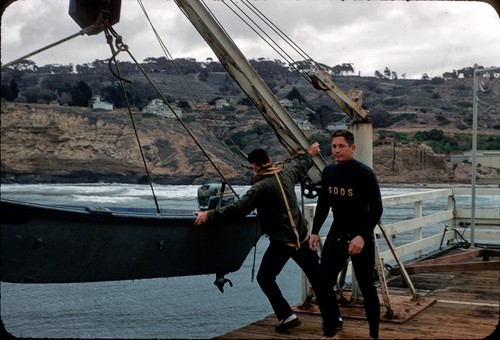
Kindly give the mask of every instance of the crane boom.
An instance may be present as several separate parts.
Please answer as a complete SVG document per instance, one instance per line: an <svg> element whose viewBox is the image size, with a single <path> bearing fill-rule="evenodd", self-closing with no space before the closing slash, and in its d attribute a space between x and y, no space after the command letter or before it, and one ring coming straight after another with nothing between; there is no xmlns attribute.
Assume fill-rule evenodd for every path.
<svg viewBox="0 0 500 340"><path fill-rule="evenodd" d="M253 68L243 54L203 4L197 0L175 0L176 3L214 52L228 72L262 114L270 126L275 132L280 142L292 157L309 147L310 141L286 110L282 106L278 100L262 79ZM324 158L320 155L315 155L313 159L313 166L307 175L315 183L319 183L321 179L321 172L326 165Z"/></svg>
<svg viewBox="0 0 500 340"><path fill-rule="evenodd" d="M351 89L351 93L345 93L337 86L333 82L329 73L325 71L317 70L308 75L311 79L314 87L325 92L336 104L356 122L363 122L368 120L368 113L362 108L361 103L362 105L361 91L355 92Z"/></svg>

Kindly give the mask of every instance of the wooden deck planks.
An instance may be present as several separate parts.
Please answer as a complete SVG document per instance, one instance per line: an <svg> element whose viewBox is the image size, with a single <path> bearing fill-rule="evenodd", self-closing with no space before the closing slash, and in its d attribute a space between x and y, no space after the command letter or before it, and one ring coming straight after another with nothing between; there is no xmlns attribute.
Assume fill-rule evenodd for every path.
<svg viewBox="0 0 500 340"><path fill-rule="evenodd" d="M491 334L499 322L500 302L500 272L496 270L475 270L473 271L456 271L445 273L423 273L411 275L412 281L420 295L427 299L435 299L435 302L431 304L402 323L381 321L380 326L380 339L481 339ZM301 326L284 333L276 333L273 327L277 321L273 314L250 325L217 337L219 339L316 339L322 338L322 320L320 314L301 311L297 313L302 322ZM338 332L336 339L368 339L368 326L366 320L358 317L344 317L344 328ZM409 300L412 296L399 277L391 277L388 282L392 301L398 300L403 293ZM381 307L382 315L385 308Z"/></svg>

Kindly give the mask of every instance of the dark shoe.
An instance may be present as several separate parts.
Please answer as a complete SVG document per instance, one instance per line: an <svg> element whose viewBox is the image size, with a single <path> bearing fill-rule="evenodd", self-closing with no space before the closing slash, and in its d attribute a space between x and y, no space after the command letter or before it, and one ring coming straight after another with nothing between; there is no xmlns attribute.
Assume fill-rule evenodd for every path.
<svg viewBox="0 0 500 340"><path fill-rule="evenodd" d="M343 325L343 320L341 316L340 315L337 319L336 330L338 330L342 329Z"/></svg>
<svg viewBox="0 0 500 340"><path fill-rule="evenodd" d="M301 323L298 317L294 316L296 317L292 319L290 319L290 317L284 319L282 322L275 326L276 331L279 332L283 332L289 329L299 326Z"/></svg>
<svg viewBox="0 0 500 340"><path fill-rule="evenodd" d="M336 321L337 321L334 328L333 327L329 327L325 325L324 326L324 336L328 338L331 338L335 336L336 335L336 331L342 329L343 325L343 320L341 316L338 316Z"/></svg>

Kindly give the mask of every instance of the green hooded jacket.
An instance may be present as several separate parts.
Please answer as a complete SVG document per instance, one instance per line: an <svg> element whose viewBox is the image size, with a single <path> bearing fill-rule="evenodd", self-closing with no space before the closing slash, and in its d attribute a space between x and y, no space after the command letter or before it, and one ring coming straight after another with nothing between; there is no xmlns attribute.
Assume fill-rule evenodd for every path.
<svg viewBox="0 0 500 340"><path fill-rule="evenodd" d="M225 218L232 218L245 216L256 209L262 233L268 235L271 240L287 244L298 248L297 242L297 233L301 244L308 238L308 231L297 202L297 197L295 191L295 185L301 182L306 176L308 171L313 164L311 155L307 154L300 157L297 164L289 168L285 167L281 169L275 168L270 166L262 168L254 177L254 184L239 200L232 204L215 210L208 211L208 216L209 220L215 220ZM275 172L277 172L288 202L297 230L296 234L291 225L289 216L280 186L276 178Z"/></svg>

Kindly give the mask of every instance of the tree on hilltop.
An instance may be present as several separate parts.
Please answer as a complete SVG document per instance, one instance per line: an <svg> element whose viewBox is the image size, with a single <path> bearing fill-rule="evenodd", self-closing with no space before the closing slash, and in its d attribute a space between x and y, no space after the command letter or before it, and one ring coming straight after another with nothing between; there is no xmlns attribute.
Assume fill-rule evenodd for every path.
<svg viewBox="0 0 500 340"><path fill-rule="evenodd" d="M286 98L292 101L296 100L300 103L306 103L306 101L298 89L294 86L287 94L285 97Z"/></svg>
<svg viewBox="0 0 500 340"><path fill-rule="evenodd" d="M70 93L72 98L72 102L73 106L76 106L87 107L89 102L92 97L92 91L88 84L84 81L80 80L74 87L70 89Z"/></svg>
<svg viewBox="0 0 500 340"><path fill-rule="evenodd" d="M19 91L16 81L13 78L8 85L1 84L1 97L8 101L12 101L18 97Z"/></svg>

